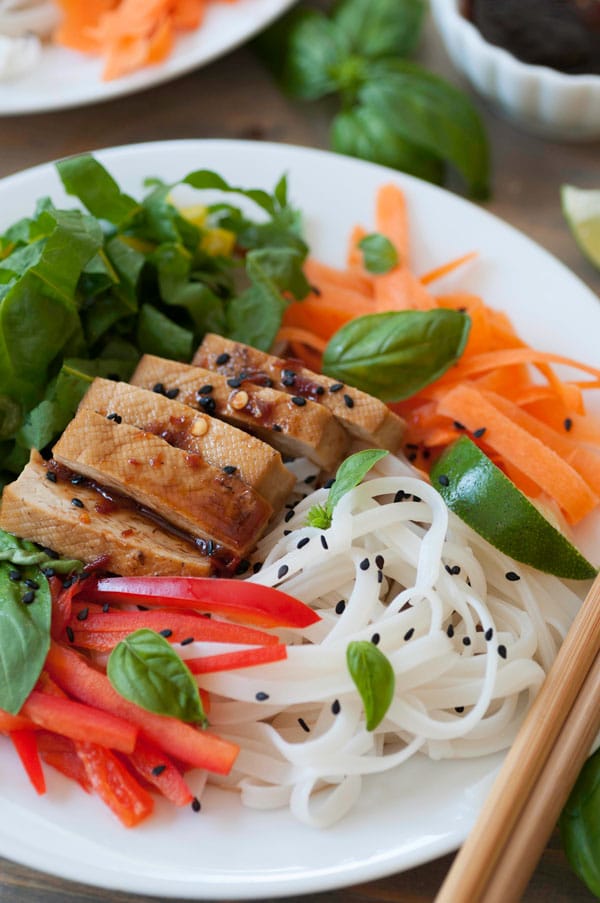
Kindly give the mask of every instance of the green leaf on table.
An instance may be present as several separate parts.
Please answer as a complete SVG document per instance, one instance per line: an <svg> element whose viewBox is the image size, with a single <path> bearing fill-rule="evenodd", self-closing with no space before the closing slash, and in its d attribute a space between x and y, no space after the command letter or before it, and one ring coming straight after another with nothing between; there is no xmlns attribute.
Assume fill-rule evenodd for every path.
<svg viewBox="0 0 600 903"><path fill-rule="evenodd" d="M388 454L388 450L374 449L366 449L353 454L343 461L338 469L333 484L330 489L327 500L324 506L316 505L310 508L307 517L308 524L319 529L328 529L331 525L333 512L340 499L363 481L366 475L376 463Z"/></svg>
<svg viewBox="0 0 600 903"><path fill-rule="evenodd" d="M60 177L67 192L77 197L93 216L121 227L133 220L140 211L139 203L121 191L117 183L104 167L89 153L59 161L56 165Z"/></svg>
<svg viewBox="0 0 600 903"><path fill-rule="evenodd" d="M407 56L415 50L420 36L427 5L421 0L341 0L333 10L332 21L344 39L349 53L356 54L372 59L388 56Z"/></svg>
<svg viewBox="0 0 600 903"><path fill-rule="evenodd" d="M156 632L143 628L132 633L113 649L107 664L107 675L113 687L121 696L148 711L158 714L174 717L186 722L206 724L198 687L189 669L166 640Z"/></svg>
<svg viewBox="0 0 600 903"><path fill-rule="evenodd" d="M156 308L149 304L143 304L140 310L137 323L136 339L141 352L180 361L189 361L192 353L194 337L192 332L176 323Z"/></svg>
<svg viewBox="0 0 600 903"><path fill-rule="evenodd" d="M600 898L600 750L597 750L585 763L564 808L559 821L560 833L564 850L572 868L596 898Z"/></svg>
<svg viewBox="0 0 600 903"><path fill-rule="evenodd" d="M470 318L464 314L450 309L437 309L429 311L404 310L365 315L348 322L330 339L323 357L323 373L386 401L397 401L408 397L441 376L462 354L469 334Z"/></svg>
<svg viewBox="0 0 600 903"><path fill-rule="evenodd" d="M395 675L389 660L381 650L370 641L352 641L348 645L346 653L347 667L361 697L365 712L367 730L372 731L379 725L385 716L393 699L395 687Z"/></svg>
<svg viewBox="0 0 600 903"><path fill-rule="evenodd" d="M389 239L385 236L379 233L372 233L363 237L359 242L359 246L362 252L364 265L368 272L376 274L385 274L398 265L399 260L397 250Z"/></svg>
<svg viewBox="0 0 600 903"><path fill-rule="evenodd" d="M332 93L339 87L336 71L345 61L347 54L343 37L332 21L320 12L311 10L306 12L300 19L296 21L287 36L287 55L282 80L284 90L293 97L306 100L315 100Z"/></svg>

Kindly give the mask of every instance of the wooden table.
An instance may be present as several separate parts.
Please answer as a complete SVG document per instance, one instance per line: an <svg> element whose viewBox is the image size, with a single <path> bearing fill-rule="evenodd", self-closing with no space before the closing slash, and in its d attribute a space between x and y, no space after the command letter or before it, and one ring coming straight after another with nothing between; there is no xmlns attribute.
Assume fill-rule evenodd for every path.
<svg viewBox="0 0 600 903"><path fill-rule="evenodd" d="M101 105L56 113L0 119L0 177L41 162L90 149L158 139L217 137L267 140L326 148L328 124L333 108L328 101L305 106L286 100L270 80L250 48L243 48L208 67L150 91ZM600 187L600 142L578 145L551 143L522 133L480 105L490 135L494 160L494 194L486 206L551 251L600 295L600 274L582 258L563 222L557 190L563 181L586 188ZM56 879L0 859L0 903L123 903L144 899L136 896L103 891ZM310 896L313 903L422 903L433 900L453 857L448 856L414 870L352 888ZM523 898L530 903L583 903L595 899L570 871L555 832ZM431 26L427 31L420 58L435 71L460 84Z"/></svg>

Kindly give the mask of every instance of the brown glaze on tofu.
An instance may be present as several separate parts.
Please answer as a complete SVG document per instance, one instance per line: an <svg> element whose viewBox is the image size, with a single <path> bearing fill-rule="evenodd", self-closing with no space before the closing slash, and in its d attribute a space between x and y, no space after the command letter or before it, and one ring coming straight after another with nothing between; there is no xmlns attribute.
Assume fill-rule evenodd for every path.
<svg viewBox="0 0 600 903"><path fill-rule="evenodd" d="M396 415L381 401L357 389L342 384L326 376L310 371L298 361L287 361L240 343L209 333L204 338L193 359L193 364L218 373L229 379L240 379L245 388L248 384L264 385L267 380L274 388L290 395L305 398L321 405L329 410L350 435L375 447L381 447L395 453L400 446L405 428L405 422Z"/></svg>
<svg viewBox="0 0 600 903"><path fill-rule="evenodd" d="M347 433L326 408L302 397L293 397L276 389L247 382L228 381L225 375L194 366L186 365L149 355L144 355L130 381L135 385L150 389L159 383L168 392L178 388L177 400L252 433L290 457L307 457L326 470L334 470L347 452L349 442ZM204 391L209 385L211 391Z"/></svg>
<svg viewBox="0 0 600 903"><path fill-rule="evenodd" d="M93 383L80 404L80 409L92 410L106 417L119 420L158 436L172 446L200 456L210 465L238 475L243 482L250 486L269 503L275 512L280 509L293 488L295 481L293 475L285 468L280 454L269 445L243 431L203 413L194 411L188 405L177 400L181 393L176 387L168 390L175 398L166 397L160 383L153 383L151 389L158 388L154 391L125 383L98 378Z"/></svg>

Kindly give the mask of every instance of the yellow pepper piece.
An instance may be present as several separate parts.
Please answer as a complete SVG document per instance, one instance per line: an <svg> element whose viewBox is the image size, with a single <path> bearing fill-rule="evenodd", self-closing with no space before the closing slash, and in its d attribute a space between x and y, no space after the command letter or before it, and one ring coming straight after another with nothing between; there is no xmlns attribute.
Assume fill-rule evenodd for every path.
<svg viewBox="0 0 600 903"><path fill-rule="evenodd" d="M235 233L218 227L206 230L203 234L200 243L200 249L212 256L231 256L235 245Z"/></svg>
<svg viewBox="0 0 600 903"><path fill-rule="evenodd" d="M196 205L192 205L179 208L180 215L195 226L201 228L205 223L208 212L206 206L198 204Z"/></svg>
<svg viewBox="0 0 600 903"><path fill-rule="evenodd" d="M152 252L157 246L153 243L133 236L121 235L119 237L121 241L131 247L131 248L144 254Z"/></svg>

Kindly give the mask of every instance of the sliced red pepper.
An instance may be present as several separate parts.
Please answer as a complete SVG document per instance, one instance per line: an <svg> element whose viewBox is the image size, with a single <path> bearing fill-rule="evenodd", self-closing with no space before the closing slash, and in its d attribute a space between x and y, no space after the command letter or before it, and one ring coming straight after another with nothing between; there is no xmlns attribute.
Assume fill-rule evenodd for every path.
<svg viewBox="0 0 600 903"><path fill-rule="evenodd" d="M17 730L11 731L9 736L32 785L39 795L43 795L46 791L46 784L38 749L35 731L31 729Z"/></svg>
<svg viewBox="0 0 600 903"><path fill-rule="evenodd" d="M64 635L65 628L71 617L72 613L72 605L74 597L81 591L82 585L76 578L66 590L63 586L63 580L56 576L48 578L51 592L52 607L51 622L51 634L54 639L61 639Z"/></svg>
<svg viewBox="0 0 600 903"><path fill-rule="evenodd" d="M187 660L186 664L193 674L203 674L248 667L280 660L287 658L287 647L282 644L275 646L256 647L246 650L241 650L214 655L209 655Z"/></svg>
<svg viewBox="0 0 600 903"><path fill-rule="evenodd" d="M162 750L146 738L139 736L134 751L128 756L128 760L138 774L148 782L156 787L164 797L180 807L190 804L194 797L183 776L171 758Z"/></svg>
<svg viewBox="0 0 600 903"><path fill-rule="evenodd" d="M77 744L68 738L41 729L37 735L40 754L44 762L54 768L68 778L77 782L87 794L91 792L92 786L82 762L77 753Z"/></svg>
<svg viewBox="0 0 600 903"><path fill-rule="evenodd" d="M88 741L126 753L131 753L135 747L138 731L136 727L123 718L78 702L33 690L22 707L22 713L38 726L78 741Z"/></svg>
<svg viewBox="0 0 600 903"><path fill-rule="evenodd" d="M134 827L153 813L154 800L147 790L143 788L128 770L111 751L92 743L80 743L77 747L77 752L93 789L118 817L126 827Z"/></svg>
<svg viewBox="0 0 600 903"><path fill-rule="evenodd" d="M86 594L91 600L187 608L193 608L200 611L217 613L232 619L268 627L291 627L304 628L320 620L319 615L304 603L280 590L245 581L221 578L183 577L128 577L102 578L86 586Z"/></svg>
<svg viewBox="0 0 600 903"><path fill-rule="evenodd" d="M14 715L5 711L0 709L0 733L8 734L13 731L32 728L33 726L31 720L21 715Z"/></svg>
<svg viewBox="0 0 600 903"><path fill-rule="evenodd" d="M114 690L106 676L93 668L76 652L53 642L46 661L46 667L52 678L68 693L89 705L123 718L140 728L149 739L174 758L190 765L227 775L231 769L239 751L239 746L206 731L202 731L171 717L151 713L124 699Z"/></svg>
<svg viewBox="0 0 600 903"><path fill-rule="evenodd" d="M223 642L252 645L273 645L279 642L278 637L258 629L214 620L197 614L168 611L131 611L113 610L106 613L93 613L83 620L72 618L68 626L73 632L75 645L78 645L77 639L81 640L84 633L118 633L126 635L139 629L145 628L159 632L166 630L172 631L168 636L169 642L179 642L191 637L196 640L211 642ZM99 648L95 645L87 648Z"/></svg>

